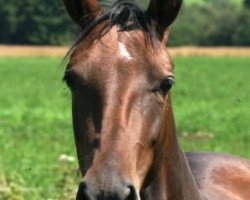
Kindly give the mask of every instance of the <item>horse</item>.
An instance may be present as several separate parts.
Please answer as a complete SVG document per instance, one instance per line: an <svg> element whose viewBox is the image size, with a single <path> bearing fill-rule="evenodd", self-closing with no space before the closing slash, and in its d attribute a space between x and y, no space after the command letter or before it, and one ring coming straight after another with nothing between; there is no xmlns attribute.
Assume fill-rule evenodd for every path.
<svg viewBox="0 0 250 200"><path fill-rule="evenodd" d="M71 91L72 97L72 112L75 141L80 171L83 178L79 186L76 196L76 200L250 200L250 161L229 155L214 153L202 153L196 152L184 153L177 139L171 99L171 88L174 82L174 65L166 46L169 34L169 28L176 18L181 7L182 0L151 0L147 9L143 10L130 1L116 1L108 11L103 11L97 0L63 0L69 15L81 29L81 35L68 53L69 61L65 71L64 79Z"/></svg>

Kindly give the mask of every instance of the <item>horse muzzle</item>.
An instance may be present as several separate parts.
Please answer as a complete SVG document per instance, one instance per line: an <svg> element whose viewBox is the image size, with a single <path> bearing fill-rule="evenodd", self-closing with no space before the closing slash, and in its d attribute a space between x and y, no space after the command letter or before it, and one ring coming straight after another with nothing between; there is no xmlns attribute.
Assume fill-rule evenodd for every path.
<svg viewBox="0 0 250 200"><path fill-rule="evenodd" d="M129 184L119 184L115 185L110 189L106 190L100 189L93 184L90 184L86 182L82 182L79 187L77 195L76 200L140 200L140 198L136 191L135 187L133 185ZM105 187L106 186L102 187L105 188Z"/></svg>

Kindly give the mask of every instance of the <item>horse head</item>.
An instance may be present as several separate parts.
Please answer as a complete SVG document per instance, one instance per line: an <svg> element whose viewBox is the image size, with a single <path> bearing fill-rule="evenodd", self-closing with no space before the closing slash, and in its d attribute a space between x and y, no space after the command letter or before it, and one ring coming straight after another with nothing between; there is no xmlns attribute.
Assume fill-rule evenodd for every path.
<svg viewBox="0 0 250 200"><path fill-rule="evenodd" d="M70 57L64 78L72 93L72 100L73 122L78 159L83 179L77 195L77 200L95 200L102 199L131 200L140 199L145 189L153 182L162 165L165 147L169 144L167 132L174 128L171 111L170 90L174 80L173 63L166 47L170 24L175 20L181 6L182 0L151 0L148 9L144 12L133 3L120 1L114 3L110 11L104 12L100 6L97 0L63 0L70 16L82 29L81 35L69 53Z"/></svg>

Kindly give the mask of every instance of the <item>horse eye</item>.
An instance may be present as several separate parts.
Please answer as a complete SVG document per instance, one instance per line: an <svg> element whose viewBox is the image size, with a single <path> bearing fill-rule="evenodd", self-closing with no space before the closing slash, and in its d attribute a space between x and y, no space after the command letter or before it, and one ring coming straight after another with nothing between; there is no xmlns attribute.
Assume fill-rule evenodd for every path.
<svg viewBox="0 0 250 200"><path fill-rule="evenodd" d="M159 86L158 91L161 95L166 96L169 91L172 87L174 83L174 77L168 77L164 79L161 83L160 88Z"/></svg>
<svg viewBox="0 0 250 200"><path fill-rule="evenodd" d="M75 84L74 85L74 81L75 83L74 78L72 74L69 70L67 70L64 75L63 80L64 81L65 81L67 85L70 89L74 89L73 88Z"/></svg>

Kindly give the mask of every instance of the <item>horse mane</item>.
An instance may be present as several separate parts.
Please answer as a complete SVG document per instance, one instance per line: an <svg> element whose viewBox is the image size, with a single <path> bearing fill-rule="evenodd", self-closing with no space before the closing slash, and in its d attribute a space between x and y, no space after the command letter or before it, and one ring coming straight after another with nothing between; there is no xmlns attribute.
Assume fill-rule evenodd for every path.
<svg viewBox="0 0 250 200"><path fill-rule="evenodd" d="M118 0L119 1L114 2L110 9L105 12L92 21L87 20L90 16L83 17L83 21L87 21L78 38L71 48L67 54L69 57L77 46L78 47L81 42L89 35L92 30L100 24L104 24L100 32L99 37L100 38L108 32L112 27L116 25L118 27L118 31L122 32L123 31L127 31L131 30L138 29L142 31L145 37L146 43L154 44L157 38L154 22L148 13L140 8L138 6L135 2Z"/></svg>

